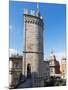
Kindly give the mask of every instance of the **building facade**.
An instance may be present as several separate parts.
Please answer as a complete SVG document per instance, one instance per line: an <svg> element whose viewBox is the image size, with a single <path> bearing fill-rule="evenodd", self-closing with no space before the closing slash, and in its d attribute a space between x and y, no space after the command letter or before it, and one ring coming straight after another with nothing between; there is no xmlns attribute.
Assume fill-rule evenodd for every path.
<svg viewBox="0 0 68 90"><path fill-rule="evenodd" d="M56 60L56 57L52 51L49 58L49 62L50 72L50 77L60 77L58 78L62 77L60 75L60 66L59 61Z"/></svg>
<svg viewBox="0 0 68 90"><path fill-rule="evenodd" d="M67 58L63 57L61 59L60 69L61 73L61 77L62 79L66 79L66 71L67 73L66 64L66 59Z"/></svg>
<svg viewBox="0 0 68 90"><path fill-rule="evenodd" d="M43 72L43 76L45 81L49 81L50 79L50 72L49 61L43 61L43 68L42 66L43 71L41 72Z"/></svg>
<svg viewBox="0 0 68 90"><path fill-rule="evenodd" d="M20 76L22 72L22 63L23 57L18 55L12 55L9 59L9 66L10 64L9 69L9 84L10 88L15 87L18 82Z"/></svg>

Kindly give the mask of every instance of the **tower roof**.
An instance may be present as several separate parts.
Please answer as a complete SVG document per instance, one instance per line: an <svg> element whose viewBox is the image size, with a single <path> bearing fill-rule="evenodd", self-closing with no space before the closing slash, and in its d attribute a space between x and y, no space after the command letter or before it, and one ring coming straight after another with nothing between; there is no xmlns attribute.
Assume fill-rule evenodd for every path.
<svg viewBox="0 0 68 90"><path fill-rule="evenodd" d="M56 57L53 51L54 50L52 50L49 57L50 60L56 60Z"/></svg>
<svg viewBox="0 0 68 90"><path fill-rule="evenodd" d="M37 5L35 6L37 6L36 10L31 9L29 10L26 8L24 8L24 14L33 16L37 17L41 19L43 19L42 15L41 17L40 14L40 10L39 3L37 3Z"/></svg>

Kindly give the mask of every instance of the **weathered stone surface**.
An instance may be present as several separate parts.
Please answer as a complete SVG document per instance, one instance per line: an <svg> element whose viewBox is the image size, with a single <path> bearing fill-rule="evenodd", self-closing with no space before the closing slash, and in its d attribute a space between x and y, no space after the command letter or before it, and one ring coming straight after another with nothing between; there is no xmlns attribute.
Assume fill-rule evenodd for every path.
<svg viewBox="0 0 68 90"><path fill-rule="evenodd" d="M43 20L38 17L29 15L24 15L24 19L25 29L25 49L24 60L25 64L24 67L25 67L23 71L25 71L25 75L27 76L27 64L30 64L31 65L31 69L32 77L34 78L35 77L39 77L37 78L42 77L42 69L43 55ZM43 85L41 84L42 80L41 78L40 84L38 81L36 81L39 86Z"/></svg>

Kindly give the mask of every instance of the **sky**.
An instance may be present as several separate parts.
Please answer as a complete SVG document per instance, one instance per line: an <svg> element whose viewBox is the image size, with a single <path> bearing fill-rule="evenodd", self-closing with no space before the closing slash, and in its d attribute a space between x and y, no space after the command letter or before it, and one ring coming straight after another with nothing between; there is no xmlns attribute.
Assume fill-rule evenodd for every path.
<svg viewBox="0 0 68 90"><path fill-rule="evenodd" d="M64 4L54 4L50 3L52 4L46 3L39 3L39 7L40 13L43 18L44 24L44 29L43 33L44 41L44 53L45 57L49 55L52 49L54 53L65 53L66 49L66 5ZM12 51L15 50L19 52L20 54L23 50L23 35L24 35L23 31L24 25L23 27L24 22L23 21L23 14L24 8L27 8L29 10L35 10L36 12L37 8L37 3L24 2L14 1L10 1L9 4L9 47Z"/></svg>

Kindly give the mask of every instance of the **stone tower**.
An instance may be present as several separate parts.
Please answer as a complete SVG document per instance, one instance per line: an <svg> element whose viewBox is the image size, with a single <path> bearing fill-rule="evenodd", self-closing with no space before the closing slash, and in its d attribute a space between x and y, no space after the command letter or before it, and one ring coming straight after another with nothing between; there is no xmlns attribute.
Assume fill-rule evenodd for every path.
<svg viewBox="0 0 68 90"><path fill-rule="evenodd" d="M30 73L32 78L33 78L33 81L34 86L36 86L35 83L38 83L37 84L37 86L42 86L44 85L40 83L43 81L42 80L42 66L44 65L42 65L44 57L43 54L43 20L41 15L40 17L40 13L38 8L36 12L32 10L30 10L30 14L28 10L26 10L28 9L24 10L24 49L23 54L24 58L23 63L23 74L26 76L30 76ZM41 82L40 80L39 82L40 78L41 80ZM36 82L34 83L35 80Z"/></svg>

